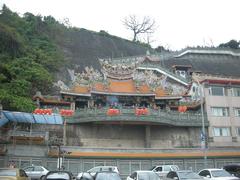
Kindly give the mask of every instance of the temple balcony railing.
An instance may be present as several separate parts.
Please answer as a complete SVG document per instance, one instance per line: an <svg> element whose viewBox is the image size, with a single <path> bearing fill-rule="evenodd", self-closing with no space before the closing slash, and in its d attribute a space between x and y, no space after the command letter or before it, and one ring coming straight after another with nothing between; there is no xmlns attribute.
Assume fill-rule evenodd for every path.
<svg viewBox="0 0 240 180"><path fill-rule="evenodd" d="M163 71L172 76L176 78L181 80L182 81L186 83L189 83L191 79L192 78L185 78L181 76L176 74L168 69L164 68L161 66L157 64L143 63L145 64L142 64L138 67L141 68L156 68Z"/></svg>
<svg viewBox="0 0 240 180"><path fill-rule="evenodd" d="M73 116L69 117L65 117L68 124L77 123L87 123L91 122L96 123L104 123L119 122L128 124L132 123L137 124L153 124L178 126L191 127L201 127L202 125L202 116L200 112L195 113L191 112L179 113L181 112L175 111L169 111L149 109L148 107L148 114L146 115L136 115L134 109L132 108L130 109L120 108L120 114L116 115L107 115L108 108L103 108L99 109L80 109L76 110ZM204 124L206 128L209 124L209 123L207 119L207 116L204 112Z"/></svg>
<svg viewBox="0 0 240 180"><path fill-rule="evenodd" d="M45 144L45 143L48 138L48 132L38 131L32 131L14 130L10 130L8 134L9 138L10 136L10 141L17 144L30 144L28 143L35 144Z"/></svg>

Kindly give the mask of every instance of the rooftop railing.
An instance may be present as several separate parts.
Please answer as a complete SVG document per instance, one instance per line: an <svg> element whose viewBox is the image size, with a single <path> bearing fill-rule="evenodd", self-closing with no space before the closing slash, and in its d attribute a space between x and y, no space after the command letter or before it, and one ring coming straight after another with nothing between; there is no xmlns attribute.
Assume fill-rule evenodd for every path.
<svg viewBox="0 0 240 180"><path fill-rule="evenodd" d="M118 114L112 115L108 115L108 112L107 114L109 108L103 108L99 109L95 108L97 109L77 109L72 117L66 117L67 123L75 123L104 122L109 122L114 121L114 122L118 121L127 123L132 122L142 124L160 124L171 125L175 126L200 127L202 126L202 117L200 112L196 113L187 112L183 113L181 113L177 111L169 111L149 109L148 107L148 113L145 115L136 115L135 113L135 109L131 108L120 108L120 113ZM204 117L205 126L208 126L208 122L206 114L204 114L203 119Z"/></svg>
<svg viewBox="0 0 240 180"><path fill-rule="evenodd" d="M46 132L38 131L28 131L14 130L10 130L9 133L10 136L17 136L32 137L44 137L46 136Z"/></svg>
<svg viewBox="0 0 240 180"><path fill-rule="evenodd" d="M186 83L189 83L190 79L189 78L185 78L181 76L176 74L168 69L163 67L158 64L155 64L146 63L142 64L138 67L147 68L156 68L160 70L164 71L170 75L176 78L181 80L182 81Z"/></svg>

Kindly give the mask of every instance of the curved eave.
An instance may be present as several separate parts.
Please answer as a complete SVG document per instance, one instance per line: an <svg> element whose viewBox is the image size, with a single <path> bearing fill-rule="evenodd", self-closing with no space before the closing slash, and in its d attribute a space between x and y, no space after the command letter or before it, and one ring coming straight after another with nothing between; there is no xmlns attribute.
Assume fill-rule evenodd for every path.
<svg viewBox="0 0 240 180"><path fill-rule="evenodd" d="M132 93L118 92L107 92L95 91L91 91L92 94L97 94L108 95L112 95L127 96L155 96L155 94L151 93L147 94L149 93L144 94L138 93Z"/></svg>
<svg viewBox="0 0 240 180"><path fill-rule="evenodd" d="M161 100L172 99L180 99L183 97L181 96L163 96L157 97L156 95L155 99L157 100Z"/></svg>
<svg viewBox="0 0 240 180"><path fill-rule="evenodd" d="M60 91L60 94L72 95L77 96L84 96L91 97L91 94L89 93L77 93L62 91Z"/></svg>
<svg viewBox="0 0 240 180"><path fill-rule="evenodd" d="M226 80L222 79L206 79L202 81L201 82L201 83L205 82L211 84L226 84L226 85L230 84L235 85L239 85L240 83L240 81L238 80L228 80L224 79Z"/></svg>

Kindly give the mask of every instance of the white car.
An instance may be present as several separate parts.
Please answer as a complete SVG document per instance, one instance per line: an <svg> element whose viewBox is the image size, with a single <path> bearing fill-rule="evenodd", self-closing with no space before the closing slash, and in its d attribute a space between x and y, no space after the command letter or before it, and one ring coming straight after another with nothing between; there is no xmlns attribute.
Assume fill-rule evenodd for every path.
<svg viewBox="0 0 240 180"><path fill-rule="evenodd" d="M150 170L157 173L160 177L164 177L166 176L168 172L173 171L178 171L179 169L180 168L176 165L157 165L159 166L155 166Z"/></svg>
<svg viewBox="0 0 240 180"><path fill-rule="evenodd" d="M237 179L239 180L239 178L236 177L231 175L231 174L226 171L227 170L214 168L212 169L205 169L201 170L198 174L205 179L210 180L237 180Z"/></svg>
<svg viewBox="0 0 240 180"><path fill-rule="evenodd" d="M160 180L160 177L155 172L151 171L147 171L139 170L140 171L135 171L130 175L127 177L127 180Z"/></svg>
<svg viewBox="0 0 240 180"><path fill-rule="evenodd" d="M97 172L100 172L105 171L103 172L110 171L115 172L119 174L119 171L117 167L115 166L97 166L93 168L89 170L88 170L86 175L89 174L93 177L94 177ZM85 172L80 172L82 173L78 173L77 178L79 180L80 180L84 173Z"/></svg>
<svg viewBox="0 0 240 180"><path fill-rule="evenodd" d="M27 173L25 174L29 175L27 176L31 178L31 180L36 180L34 179L40 180L38 179L43 180L45 176L49 171L49 170L42 166L38 166L32 165L34 166L29 166L22 169Z"/></svg>

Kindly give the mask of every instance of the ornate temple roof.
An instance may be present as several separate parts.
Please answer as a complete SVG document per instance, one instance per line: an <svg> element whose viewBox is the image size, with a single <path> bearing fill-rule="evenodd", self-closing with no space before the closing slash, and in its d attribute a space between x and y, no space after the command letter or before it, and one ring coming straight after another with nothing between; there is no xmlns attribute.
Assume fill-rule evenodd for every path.
<svg viewBox="0 0 240 180"><path fill-rule="evenodd" d="M144 60L144 58L133 57L135 58L118 59L110 62L107 58L106 60L101 59L100 62L102 66L102 74L92 68L85 68L85 72L76 75L76 77L72 87L68 90L61 91L62 94L65 94L81 96L91 96L91 94L121 95L128 96L154 96L157 98L168 98L178 98L185 94L187 90L186 85L176 81L175 83L167 81L168 75L157 72L151 69L141 70L142 71L136 70L139 66ZM133 62L130 61L133 60Z"/></svg>
<svg viewBox="0 0 240 180"><path fill-rule="evenodd" d="M118 95L122 95L145 96L154 96L155 94L150 88L148 85L142 85L138 87L133 79L126 80L122 80L108 79L107 82L108 82L107 84L99 83L99 82L95 84L94 85L91 91L91 93L96 94L101 94Z"/></svg>

